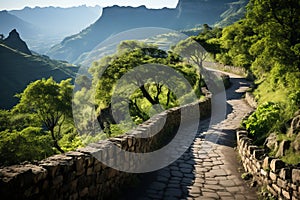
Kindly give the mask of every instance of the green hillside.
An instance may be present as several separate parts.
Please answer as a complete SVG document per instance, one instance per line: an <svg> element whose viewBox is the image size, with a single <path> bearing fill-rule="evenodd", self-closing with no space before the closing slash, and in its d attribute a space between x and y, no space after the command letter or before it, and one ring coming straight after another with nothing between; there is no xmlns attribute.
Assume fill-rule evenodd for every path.
<svg viewBox="0 0 300 200"><path fill-rule="evenodd" d="M18 100L14 96L15 94L23 91L29 83L38 79L47 78L52 76L54 80L59 81L67 78L74 77L77 67L76 67L64 62L51 60L47 56L33 55L29 55L9 47L1 42L0 44L0 83L1 87L0 94L0 108L9 109L16 104Z"/></svg>
<svg viewBox="0 0 300 200"><path fill-rule="evenodd" d="M228 26L241 19L244 17L245 17L246 11L246 6L249 1L247 0L240 0L236 2L229 3L229 9L224 12L220 17L221 17L221 20L213 25L216 27L223 27Z"/></svg>

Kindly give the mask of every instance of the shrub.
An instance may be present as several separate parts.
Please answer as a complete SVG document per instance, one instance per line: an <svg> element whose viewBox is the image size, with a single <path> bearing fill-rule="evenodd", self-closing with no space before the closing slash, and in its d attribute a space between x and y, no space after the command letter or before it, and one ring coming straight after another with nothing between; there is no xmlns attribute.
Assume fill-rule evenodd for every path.
<svg viewBox="0 0 300 200"><path fill-rule="evenodd" d="M281 116L280 112L281 110L279 104L271 102L268 102L261 104L254 113L253 113L246 119L242 122L250 134L260 141L257 142L264 141L265 137L266 139L267 134L271 132L272 131L278 131L282 122L280 122L280 116Z"/></svg>

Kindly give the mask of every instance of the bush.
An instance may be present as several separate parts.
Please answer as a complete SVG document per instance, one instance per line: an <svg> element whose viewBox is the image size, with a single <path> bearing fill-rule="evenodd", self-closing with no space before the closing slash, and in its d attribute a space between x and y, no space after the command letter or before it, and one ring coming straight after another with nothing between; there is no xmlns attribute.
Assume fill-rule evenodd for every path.
<svg viewBox="0 0 300 200"><path fill-rule="evenodd" d="M263 142L267 136L271 131L279 131L280 127L282 123L280 120L281 112L280 114L281 109L279 105L279 104L271 102L267 102L260 105L255 112L251 114L248 118L243 121L243 124L251 135L256 139L258 143Z"/></svg>
<svg viewBox="0 0 300 200"><path fill-rule="evenodd" d="M1 154L0 161L0 166L4 165L8 165L17 164L21 162L26 161L40 160L54 154L55 150L52 147L52 141L51 136L47 133L43 132L41 128L33 127L29 127L21 131L15 131L17 130L10 131L8 130L0 132L0 150Z"/></svg>

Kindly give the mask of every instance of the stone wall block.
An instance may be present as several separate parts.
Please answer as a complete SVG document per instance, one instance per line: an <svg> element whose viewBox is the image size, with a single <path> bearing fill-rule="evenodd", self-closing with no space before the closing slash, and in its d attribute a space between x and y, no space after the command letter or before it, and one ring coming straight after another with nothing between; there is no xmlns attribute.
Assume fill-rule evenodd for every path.
<svg viewBox="0 0 300 200"><path fill-rule="evenodd" d="M85 165L84 158L82 157L78 157L76 160L75 167L76 165L76 174L77 176L82 175L83 175L85 170L85 166L84 163Z"/></svg>
<svg viewBox="0 0 300 200"><path fill-rule="evenodd" d="M272 171L269 173L270 179L274 182L278 181L277 180L277 175L273 172Z"/></svg>
<svg viewBox="0 0 300 200"><path fill-rule="evenodd" d="M237 131L236 137L237 135L237 143L239 147L241 140L241 139L247 137L247 132L245 131L239 130L241 131Z"/></svg>
<svg viewBox="0 0 300 200"><path fill-rule="evenodd" d="M258 160L261 160L263 158L265 151L262 149L255 149L253 153L254 158Z"/></svg>
<svg viewBox="0 0 300 200"><path fill-rule="evenodd" d="M57 175L58 167L59 163L55 161L50 162L46 160L44 161L43 161L38 165L46 169L48 173L48 175L52 178L56 176Z"/></svg>
<svg viewBox="0 0 300 200"><path fill-rule="evenodd" d="M254 150L258 149L259 148L255 145L249 145L247 151L248 149L248 153L249 157L251 155L253 155Z"/></svg>
<svg viewBox="0 0 300 200"><path fill-rule="evenodd" d="M290 179L291 179L291 174L292 176L291 169L289 168L282 168L279 173L279 177L285 180Z"/></svg>
<svg viewBox="0 0 300 200"><path fill-rule="evenodd" d="M55 187L59 187L63 185L63 176L61 175L57 176L52 180L52 185Z"/></svg>
<svg viewBox="0 0 300 200"><path fill-rule="evenodd" d="M283 180L279 178L277 180L277 185L282 188L285 189L288 187L288 182L285 180Z"/></svg>
<svg viewBox="0 0 300 200"><path fill-rule="evenodd" d="M285 167L285 164L282 160L278 159L273 159L270 164L270 168L273 172L278 173L279 173L280 170Z"/></svg>
<svg viewBox="0 0 300 200"><path fill-rule="evenodd" d="M300 169L293 169L292 172L292 182L296 184L300 184Z"/></svg>
<svg viewBox="0 0 300 200"><path fill-rule="evenodd" d="M284 190L282 190L282 194L285 199L290 199L291 197L290 193L288 191Z"/></svg>
<svg viewBox="0 0 300 200"><path fill-rule="evenodd" d="M272 184L272 187L277 193L279 197L281 194L281 189L278 185L274 184Z"/></svg>
<svg viewBox="0 0 300 200"><path fill-rule="evenodd" d="M277 196L278 194L278 193L271 185L267 185L267 189L272 195Z"/></svg>

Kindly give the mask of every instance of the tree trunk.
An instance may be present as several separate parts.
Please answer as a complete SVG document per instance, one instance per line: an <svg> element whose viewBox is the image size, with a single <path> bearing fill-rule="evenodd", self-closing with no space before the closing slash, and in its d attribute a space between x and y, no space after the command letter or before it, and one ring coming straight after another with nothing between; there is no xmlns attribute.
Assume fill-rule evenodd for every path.
<svg viewBox="0 0 300 200"><path fill-rule="evenodd" d="M50 130L53 141L53 145L60 153L64 153L64 152L58 144L57 139L55 137L54 132L54 128L51 128Z"/></svg>
<svg viewBox="0 0 300 200"><path fill-rule="evenodd" d="M159 103L154 100L153 99L144 86L143 84L140 88L142 92L144 97L153 105L158 104L156 103Z"/></svg>

